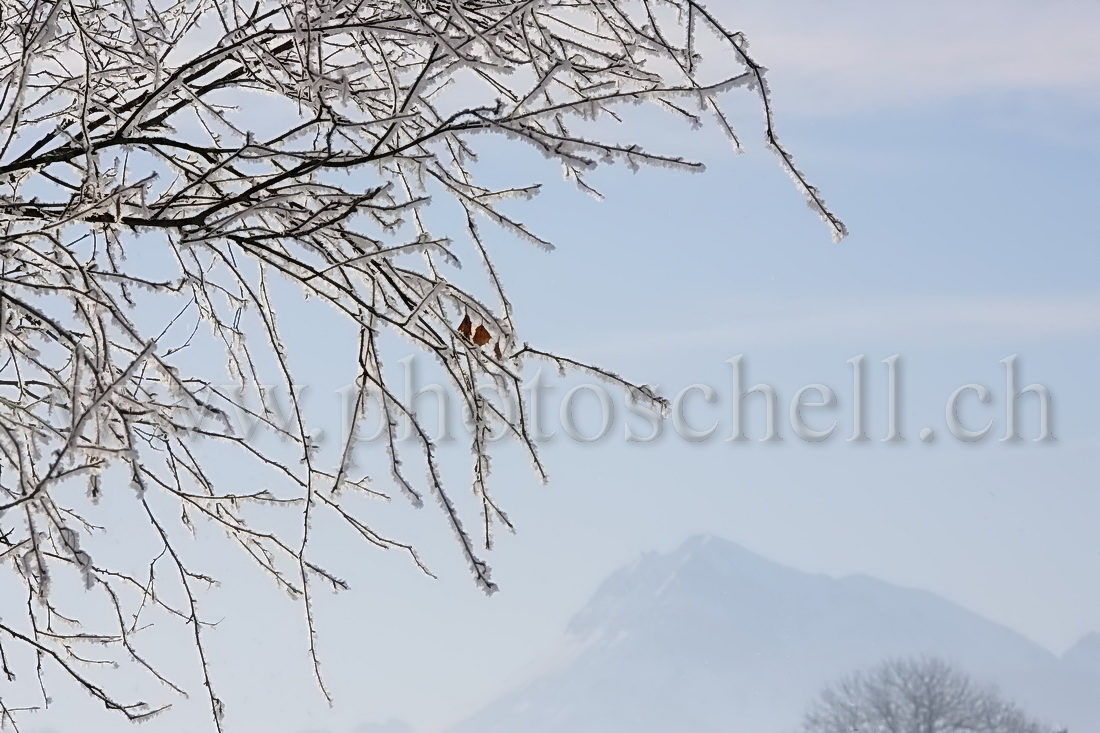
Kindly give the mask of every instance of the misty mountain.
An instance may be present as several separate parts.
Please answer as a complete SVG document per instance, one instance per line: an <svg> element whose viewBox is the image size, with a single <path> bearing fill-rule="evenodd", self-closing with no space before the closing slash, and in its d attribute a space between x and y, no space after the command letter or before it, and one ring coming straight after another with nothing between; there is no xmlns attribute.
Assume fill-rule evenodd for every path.
<svg viewBox="0 0 1100 733"><path fill-rule="evenodd" d="M1100 633L1093 633L1086 635L1062 656L1066 664L1083 671L1090 672L1100 677Z"/></svg>
<svg viewBox="0 0 1100 733"><path fill-rule="evenodd" d="M648 554L609 577L569 625L560 656L527 681L446 733L669 733L790 733L797 730L805 707L821 688L839 675L875 664L890 656L933 654L948 659L980 680L992 682L1036 716L1053 723L1069 725L1071 733L1100 733L1100 634L1091 634L1060 658L1018 634L932 594L896 586L864 576L837 578L804 573L762 558L733 543L711 537L695 537L670 554Z"/></svg>

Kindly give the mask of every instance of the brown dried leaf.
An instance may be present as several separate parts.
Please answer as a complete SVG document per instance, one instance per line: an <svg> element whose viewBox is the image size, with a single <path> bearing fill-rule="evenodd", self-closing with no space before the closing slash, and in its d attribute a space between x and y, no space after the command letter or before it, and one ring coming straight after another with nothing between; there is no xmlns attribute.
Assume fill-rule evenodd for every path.
<svg viewBox="0 0 1100 733"><path fill-rule="evenodd" d="M469 315L467 314L458 327L458 332L468 339L472 338L472 324Z"/></svg>
<svg viewBox="0 0 1100 733"><path fill-rule="evenodd" d="M492 340L492 335L483 325L479 325L473 335L473 341L477 346L482 346L488 343Z"/></svg>

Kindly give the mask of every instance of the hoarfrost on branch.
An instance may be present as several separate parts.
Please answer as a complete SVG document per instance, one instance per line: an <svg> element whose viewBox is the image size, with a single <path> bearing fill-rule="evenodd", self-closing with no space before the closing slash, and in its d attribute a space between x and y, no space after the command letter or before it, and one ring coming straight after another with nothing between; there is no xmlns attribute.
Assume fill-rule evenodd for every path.
<svg viewBox="0 0 1100 733"><path fill-rule="evenodd" d="M209 624L198 608L212 577L192 555L186 536L198 521L218 527L304 608L309 648L322 691L311 597L315 584L340 589L346 583L311 558L311 528L319 516L342 523L373 546L401 549L423 568L413 548L371 529L361 499L380 493L354 467L356 429L349 430L335 465L321 465L280 320L302 295L327 302L344 328L358 333L353 418L362 421L371 398L381 406L390 477L416 505L427 493L441 508L480 587L495 589L482 553L495 526L512 527L489 491L489 436L494 425L510 431L543 472L524 412L520 373L530 357L592 372L659 406L661 397L605 371L525 344L479 222L546 249L551 243L502 209L501 201L537 194L538 184L493 189L476 177L478 132L522 141L555 162L582 191L600 195L585 176L603 162L699 169L701 164L632 143L625 102L660 108L696 128L710 117L737 143L719 94L743 86L762 104L765 140L838 239L845 232L776 138L763 68L748 55L745 40L694 0L5 0L0 5L0 557L11 572L0 581L25 592L22 617L0 608L0 668L6 677L58 675L132 721L158 713L185 691L141 652L141 629L152 620L180 622L193 647L213 722L221 730L224 710L207 652ZM388 380L382 342L396 334L436 361L472 417L472 488L480 506L479 529L469 532L443 481L432 437ZM197 438L282 476L280 489L242 489L220 475ZM139 670L163 684L168 701L122 700L109 690L114 667ZM100 497L130 491L144 526L97 526L88 519ZM143 538L135 567L97 563L91 539L100 534ZM396 427L411 425L412 449L427 465L427 480L406 477ZM485 272L486 298L455 277L463 245ZM486 381L504 387L521 409L507 415L477 391ZM295 517L294 532L266 527L250 512L258 505ZM235 414L283 440L273 447L234 431ZM271 379L289 394L291 421L277 420ZM458 223L433 215L433 197L460 205ZM86 587L108 612L86 614L87 596L65 591L64 584ZM0 728L14 724L21 708L0 694ZM48 701L45 682L31 707Z"/></svg>

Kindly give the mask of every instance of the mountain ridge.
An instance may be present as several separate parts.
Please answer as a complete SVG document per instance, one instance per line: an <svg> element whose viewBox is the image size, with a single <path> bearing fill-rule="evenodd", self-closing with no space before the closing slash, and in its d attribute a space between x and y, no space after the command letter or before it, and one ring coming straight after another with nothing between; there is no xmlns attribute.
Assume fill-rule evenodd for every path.
<svg viewBox="0 0 1100 733"><path fill-rule="evenodd" d="M840 675L892 657L925 654L944 657L980 679L990 681L1052 724L1069 724L1072 733L1100 733L1100 709L1089 694L1100 685L1100 634L1088 635L1061 657L1021 635L925 590L900 587L862 574L837 578L805 572L776 563L730 541L699 534L668 553L647 553L610 575L566 627L561 660L450 729L446 733L503 733L522 729L527 733L716 733L738 727L758 733L790 733L798 728L802 711L821 687Z"/></svg>

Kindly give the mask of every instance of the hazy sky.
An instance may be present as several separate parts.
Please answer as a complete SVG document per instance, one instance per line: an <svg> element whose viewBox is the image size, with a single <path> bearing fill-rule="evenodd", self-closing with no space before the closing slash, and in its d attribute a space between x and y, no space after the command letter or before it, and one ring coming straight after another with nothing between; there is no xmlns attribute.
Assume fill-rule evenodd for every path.
<svg viewBox="0 0 1100 733"><path fill-rule="evenodd" d="M710 384L718 393L714 406L693 393L688 414L696 427L721 419L716 437L694 444L673 437L632 445L623 440L624 410L616 395L617 423L605 439L589 446L558 437L544 445L552 483L539 487L523 455L505 448L495 462L497 493L520 532L501 536L492 557L502 592L487 600L475 587L437 510L410 511L396 501L378 509L379 527L418 544L439 581L419 576L405 558L333 537L333 556L350 547L361 560L336 562L353 591L318 603L322 653L337 704L330 711L311 685L298 609L254 573L210 601L226 616L212 637L231 730L353 730L357 724L397 717L429 730L490 699L554 644L565 623L611 570L646 550L668 550L693 533L713 532L796 568L838 575L860 573L941 594L1060 653L1084 633L1100 629L1100 516L1097 358L1100 332L1100 225L1096 217L1100 160L1100 4L1083 0L931 2L714 0L711 10L749 35L754 55L769 68L781 136L853 234L838 246L763 146L754 103L730 97L747 151L736 157L713 130L692 136L654 121L647 136L709 162L706 174L611 169L595 175L608 197L601 203L567 188L554 168L507 145L483 142L487 151L509 151L492 175L518 183L545 180L549 190L515 210L559 247L550 255L499 236L494 240L525 341L592 360L673 395L690 384ZM1055 442L998 442L1005 429L1005 357L1018 355L1019 386L1041 382L1053 394ZM766 381L779 395L781 442L730 442L731 358L744 354L745 387ZM837 419L837 434L816 445L795 438L786 406L799 387L813 382L834 388L839 406L806 420L819 428ZM970 382L988 387L992 402L982 406L971 391L962 414L971 428L994 420L986 439L965 445L947 436L944 409L951 391ZM898 354L903 442L886 443L886 358ZM852 358L864 353L868 442L852 442ZM313 387L319 403L350 378L329 365L318 351ZM86 703L65 701L31 725L67 731ZM175 730L203 710L199 700L170 721L148 723L147 732ZM1018 402L1024 438L1039 432L1033 395ZM764 412L758 395L745 403L749 435L763 435ZM463 445L444 456L460 469L469 460ZM574 379L554 386L548 403L556 404ZM262 627L242 615L255 607L267 621ZM102 730L117 730L118 721L97 715ZM917 439L924 426L937 431L932 443Z"/></svg>

